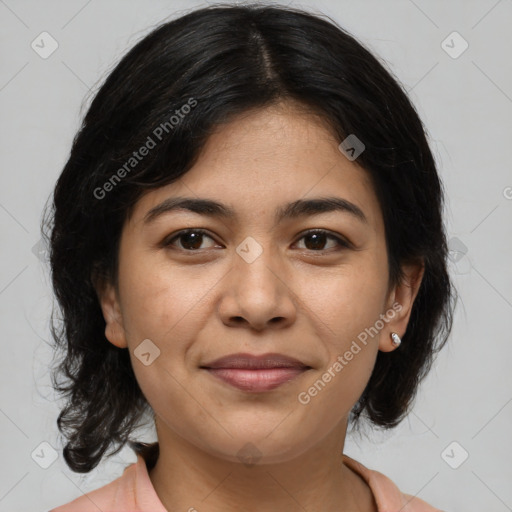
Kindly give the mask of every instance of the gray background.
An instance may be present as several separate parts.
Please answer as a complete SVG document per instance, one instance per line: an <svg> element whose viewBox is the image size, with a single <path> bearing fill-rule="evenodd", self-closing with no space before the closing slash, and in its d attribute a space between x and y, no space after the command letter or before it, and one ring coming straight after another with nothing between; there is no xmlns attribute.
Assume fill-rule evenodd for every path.
<svg viewBox="0 0 512 512"><path fill-rule="evenodd" d="M390 477L404 492L416 495L447 511L512 511L511 462L512 377L510 373L512 313L512 272L510 268L512 239L512 174L510 168L512 97L511 42L512 0L452 1L324 1L291 4L328 14L382 57L405 85L426 126L448 197L446 219L452 251L450 269L461 298L451 339L424 384L411 415L394 431L347 439L346 453ZM61 456L62 442L55 423L60 405L51 388L48 370L51 359L48 323L53 298L44 254L38 252L40 213L65 162L80 118L97 84L124 52L160 21L206 3L177 1L56 1L0 0L1 54L0 83L1 128L0 221L1 238L0 305L2 328L0 386L0 430L1 434L0 511L44 512L115 479L135 456L128 448L87 475L70 472ZM45 30L59 43L56 51L44 60L30 45ZM465 40L470 46L459 56ZM143 437L153 439L153 432L145 432ZM52 463L53 447L59 457ZM44 49L51 48L48 38Z"/></svg>

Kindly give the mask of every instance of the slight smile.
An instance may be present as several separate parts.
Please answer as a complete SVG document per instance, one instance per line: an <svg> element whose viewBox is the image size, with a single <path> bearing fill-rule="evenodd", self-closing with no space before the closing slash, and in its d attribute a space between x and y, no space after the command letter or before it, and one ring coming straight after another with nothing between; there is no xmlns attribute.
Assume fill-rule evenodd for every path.
<svg viewBox="0 0 512 512"><path fill-rule="evenodd" d="M306 372L312 368L296 359L280 354L264 354L259 356L248 354L231 354L199 367L206 370L215 377L234 387L247 392L263 392L272 390Z"/></svg>

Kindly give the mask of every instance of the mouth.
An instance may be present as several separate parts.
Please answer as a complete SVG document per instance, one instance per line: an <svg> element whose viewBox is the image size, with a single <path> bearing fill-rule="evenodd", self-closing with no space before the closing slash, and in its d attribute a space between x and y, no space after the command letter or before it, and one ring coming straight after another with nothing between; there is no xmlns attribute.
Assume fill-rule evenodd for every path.
<svg viewBox="0 0 512 512"><path fill-rule="evenodd" d="M296 359L280 354L266 354L258 356L247 354L232 354L203 365L199 367L205 370L214 377L240 390L248 392L262 392L272 390L298 377L312 368Z"/></svg>

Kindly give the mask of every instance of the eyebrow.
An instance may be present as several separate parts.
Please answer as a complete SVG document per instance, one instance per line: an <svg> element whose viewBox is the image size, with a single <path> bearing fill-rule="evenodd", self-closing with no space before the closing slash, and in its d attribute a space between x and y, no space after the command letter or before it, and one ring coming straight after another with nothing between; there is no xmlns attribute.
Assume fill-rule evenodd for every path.
<svg viewBox="0 0 512 512"><path fill-rule="evenodd" d="M276 224L285 219L291 219L300 217L337 211L349 214L353 217L365 224L368 224L368 220L362 210L355 204L345 199L333 196L310 199L300 199L286 204L276 209L274 220ZM203 198L171 197L165 200L147 212L143 221L145 225L150 223L165 213L178 210L183 210L214 218L221 218L227 220L233 220L237 218L236 211L226 205L214 200Z"/></svg>

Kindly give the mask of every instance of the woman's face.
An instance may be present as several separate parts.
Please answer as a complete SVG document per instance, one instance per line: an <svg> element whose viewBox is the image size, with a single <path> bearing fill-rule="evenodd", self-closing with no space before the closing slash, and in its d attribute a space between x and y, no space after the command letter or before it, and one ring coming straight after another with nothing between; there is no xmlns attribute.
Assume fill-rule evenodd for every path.
<svg viewBox="0 0 512 512"><path fill-rule="evenodd" d="M155 413L159 435L189 443L213 455L235 461L252 451L261 457L261 462L283 462L307 451L332 432L344 433L349 412L369 381L378 350L392 351L390 332L404 334L415 290L406 286L388 289L388 265L383 221L379 205L367 173L337 149L340 142L317 119L287 105L246 113L213 133L195 165L179 181L147 193L138 202L122 233L119 258L119 295L110 286L100 294L108 338L115 346L128 347L137 381ZM184 208L166 208L164 202L178 198L219 202L223 208L204 208L202 213ZM235 354L249 356L279 354L295 361L269 359L266 363L236 356L227 363L214 364L214 360ZM337 199L339 207L316 207L312 200ZM188 229L191 233L178 236L180 231Z"/></svg>

